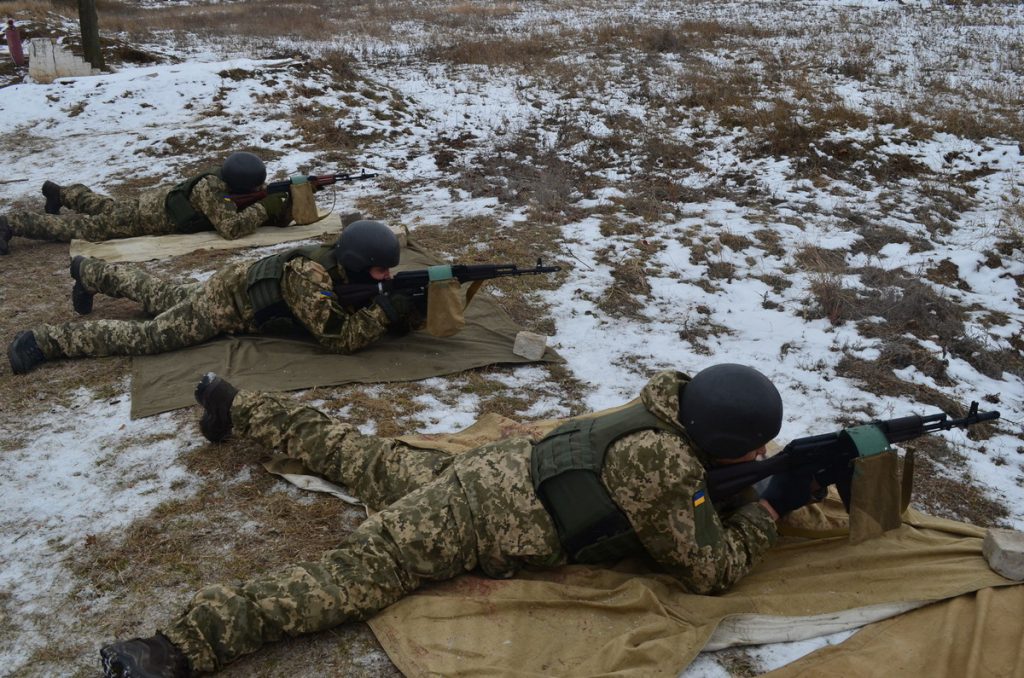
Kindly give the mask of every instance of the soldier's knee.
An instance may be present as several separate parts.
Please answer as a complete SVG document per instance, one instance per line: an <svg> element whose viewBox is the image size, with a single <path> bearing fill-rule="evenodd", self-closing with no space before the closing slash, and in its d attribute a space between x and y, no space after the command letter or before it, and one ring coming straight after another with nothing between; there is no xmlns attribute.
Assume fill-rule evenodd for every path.
<svg viewBox="0 0 1024 678"><path fill-rule="evenodd" d="M226 605L230 600L238 595L237 591L229 587L222 585L210 585L202 589L195 594L193 598L193 606L204 605Z"/></svg>

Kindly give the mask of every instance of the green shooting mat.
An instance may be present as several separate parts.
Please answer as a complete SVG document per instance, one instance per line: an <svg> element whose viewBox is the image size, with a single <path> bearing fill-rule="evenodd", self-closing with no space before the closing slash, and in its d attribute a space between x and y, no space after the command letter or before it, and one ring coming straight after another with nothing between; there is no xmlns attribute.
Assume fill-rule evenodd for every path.
<svg viewBox="0 0 1024 678"><path fill-rule="evenodd" d="M131 417L140 418L194 404L193 393L196 384L203 374L212 371L247 390L284 391L352 383L372 383L421 380L494 364L526 363L531 361L512 352L516 335L521 329L488 294L479 293L466 310L466 325L460 332L450 337L438 338L421 331L401 337L389 337L352 355L331 354L312 341L256 336L232 336L164 354L136 357L132 360ZM402 269L418 269L437 263L436 258L411 246L402 250ZM550 347L540 360L561 361Z"/></svg>

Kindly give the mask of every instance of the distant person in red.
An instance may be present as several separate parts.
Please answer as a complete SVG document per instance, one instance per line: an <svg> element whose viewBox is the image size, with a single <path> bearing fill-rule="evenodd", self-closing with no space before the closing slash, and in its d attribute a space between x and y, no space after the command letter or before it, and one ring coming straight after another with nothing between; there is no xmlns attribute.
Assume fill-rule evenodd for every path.
<svg viewBox="0 0 1024 678"><path fill-rule="evenodd" d="M8 19L5 34L8 50L16 66L24 67L26 62L22 48L21 39L18 29L15 27L13 19Z"/></svg>

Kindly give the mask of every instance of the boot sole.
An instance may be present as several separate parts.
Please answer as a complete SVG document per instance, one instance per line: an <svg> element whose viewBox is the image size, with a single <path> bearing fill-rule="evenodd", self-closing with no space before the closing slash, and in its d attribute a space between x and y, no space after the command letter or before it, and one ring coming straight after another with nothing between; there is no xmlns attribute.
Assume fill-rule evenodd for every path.
<svg viewBox="0 0 1024 678"><path fill-rule="evenodd" d="M206 409L200 421L200 430L203 436L210 442L221 442L227 439L231 433L231 424L229 418L226 422L224 417L221 417Z"/></svg>
<svg viewBox="0 0 1024 678"><path fill-rule="evenodd" d="M62 205L59 193L60 190L59 185L56 189L56 195L50 195L48 190L44 187L51 185L48 181L44 186L43 194L46 199L44 209L45 213L53 215L59 215Z"/></svg>
<svg viewBox="0 0 1024 678"><path fill-rule="evenodd" d="M73 258L70 265L70 273L75 282L72 292L72 302L74 310L81 315L86 315L90 314L93 308L93 298L95 293L88 291L81 280L81 264L86 257L80 255Z"/></svg>
<svg viewBox="0 0 1024 678"><path fill-rule="evenodd" d="M206 439L212 442L221 442L230 436L232 431L232 423L230 417L230 406L226 412L216 411L208 404L223 392L233 388L228 383L219 377L215 377L209 384L204 391L202 399L198 399L200 404L205 409L200 421L200 431Z"/></svg>
<svg viewBox="0 0 1024 678"><path fill-rule="evenodd" d="M25 374L31 371L39 363L31 360L27 361L22 359L22 357L15 352L13 345L8 348L7 354L13 373L16 374Z"/></svg>
<svg viewBox="0 0 1024 678"><path fill-rule="evenodd" d="M76 280L75 284L72 291L72 304L75 311L80 315L89 315L93 309L93 302L94 294L87 291L85 287L81 282Z"/></svg>

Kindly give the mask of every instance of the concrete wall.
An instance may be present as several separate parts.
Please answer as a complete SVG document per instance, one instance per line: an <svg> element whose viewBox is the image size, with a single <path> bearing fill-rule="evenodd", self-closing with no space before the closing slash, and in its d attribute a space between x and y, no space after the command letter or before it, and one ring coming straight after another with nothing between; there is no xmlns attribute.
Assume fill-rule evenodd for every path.
<svg viewBox="0 0 1024 678"><path fill-rule="evenodd" d="M96 75L100 73L99 69L94 69L90 64L49 38L33 38L28 41L29 75L35 81L41 83L48 83L59 77Z"/></svg>

